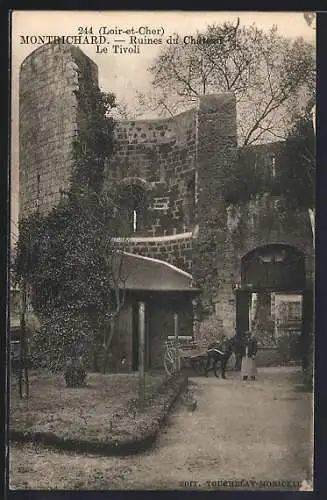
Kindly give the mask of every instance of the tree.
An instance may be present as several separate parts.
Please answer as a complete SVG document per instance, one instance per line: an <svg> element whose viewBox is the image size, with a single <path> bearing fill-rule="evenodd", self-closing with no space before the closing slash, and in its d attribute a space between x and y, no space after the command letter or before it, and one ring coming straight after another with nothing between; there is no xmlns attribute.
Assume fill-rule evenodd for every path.
<svg viewBox="0 0 327 500"><path fill-rule="evenodd" d="M41 316L43 325L41 331L34 340L40 347L43 343L42 355L49 354L51 368L60 367L67 356L80 355L92 347L96 350L102 346L106 354L109 350L114 332L114 323L124 303L125 292L124 287L125 279L121 272L123 261L123 255L114 240L117 233L114 229L117 220L111 199L102 194L98 199L96 207L92 207L90 198L70 197L62 202L47 215L37 217L37 234L34 240L33 257L30 261L27 274L31 289L31 299L34 310ZM19 259L24 255L19 252ZM107 367L105 361L103 371Z"/></svg>
<svg viewBox="0 0 327 500"><path fill-rule="evenodd" d="M20 237L17 242L17 247L19 255L16 254L12 267L12 275L13 287L19 286L20 300L20 350L18 366L19 372L18 376L19 380L19 394L21 398L29 396L28 357L27 311L27 307L29 296L29 271L33 264L34 252L33 243L36 237L35 227L32 223L36 218L32 215L29 223L23 221L20 227Z"/></svg>
<svg viewBox="0 0 327 500"><path fill-rule="evenodd" d="M62 193L61 202L47 214L34 213L21 220L15 266L16 279L31 289L31 301L34 309L41 319L42 327L36 334L34 341L41 358L48 355L48 368L55 370L61 368L69 357L75 358L93 349L95 353L101 344L105 352L103 370L106 371L107 355L115 330L115 321L124 303L125 296L124 279L121 273L123 259L122 244L119 248L115 242L116 235L124 236L124 229L119 221L119 214L125 210L119 204L119 198L113 190L109 195L104 189L104 171L114 149L113 129L115 124L109 114L115 105L115 96L102 93L93 83L81 80L76 96L79 104L79 133L74 144L74 158L69 189Z"/></svg>
<svg viewBox="0 0 327 500"><path fill-rule="evenodd" d="M316 166L315 143L315 134L312 119L312 102L309 102L305 112L297 117L287 136L282 150L280 174L279 181L282 193L289 202L302 207L308 210L312 230L313 248L315 245L315 180Z"/></svg>
<svg viewBox="0 0 327 500"><path fill-rule="evenodd" d="M153 91L149 98L142 94L138 95L140 102L163 114L171 113L171 109L181 111L194 106L200 95L227 91L235 93L237 104L239 146L245 146L272 138L281 137L290 121L290 110L302 108L314 93L315 77L315 55L313 46L301 38L291 40L280 35L274 25L267 34L255 26L240 26L239 22L235 25L229 23L209 25L204 33L198 33L193 37L198 43L183 43L183 39L176 44L165 47L149 69L152 76Z"/></svg>
<svg viewBox="0 0 327 500"><path fill-rule="evenodd" d="M316 169L315 146L315 137L314 124L312 120L312 103L309 103L307 109L303 115L298 116L286 139L282 153L281 159L280 182L281 191L290 204L302 207L308 211L312 232L312 241L313 249L315 249L315 177ZM313 381L314 341L314 308L312 308L312 313L310 331L305 333L302 338L303 368L304 381L305 385L312 389Z"/></svg>

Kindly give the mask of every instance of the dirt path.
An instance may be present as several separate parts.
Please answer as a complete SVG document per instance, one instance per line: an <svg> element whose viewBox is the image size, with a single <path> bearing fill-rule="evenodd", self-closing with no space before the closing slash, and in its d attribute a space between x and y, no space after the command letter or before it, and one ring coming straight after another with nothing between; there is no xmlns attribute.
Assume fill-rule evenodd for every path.
<svg viewBox="0 0 327 500"><path fill-rule="evenodd" d="M312 449L311 440L312 402L311 395L296 390L297 372L293 369L266 369L261 371L260 379L254 382L241 382L236 374L230 374L228 381L212 377L190 379L190 386L198 402L197 409L192 413L180 402L173 411L155 446L144 454L130 457L111 457L83 456L44 449L31 445L24 446L16 445L11 446L11 488L42 489L46 488L75 489L159 489L196 488L219 489L228 485L222 481L235 481L228 486L255 489L264 485L250 481L267 481L266 486L270 489L273 485L268 481L289 481L289 483L280 483L279 488L298 489L297 483L310 476Z"/></svg>

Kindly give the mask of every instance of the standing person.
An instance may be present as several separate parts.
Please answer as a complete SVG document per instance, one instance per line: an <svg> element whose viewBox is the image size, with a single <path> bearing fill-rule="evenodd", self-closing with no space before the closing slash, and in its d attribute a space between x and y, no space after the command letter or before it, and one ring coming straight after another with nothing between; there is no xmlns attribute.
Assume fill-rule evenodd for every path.
<svg viewBox="0 0 327 500"><path fill-rule="evenodd" d="M244 335L245 339L243 353L241 371L242 379L245 380L252 379L250 380L255 380L257 373L255 358L258 350L256 337L247 331Z"/></svg>
<svg viewBox="0 0 327 500"><path fill-rule="evenodd" d="M224 335L222 335L220 346L223 353L222 357L221 358L221 377L226 380L226 370L228 361L232 353L232 349L230 347L230 339L229 339Z"/></svg>
<svg viewBox="0 0 327 500"><path fill-rule="evenodd" d="M233 336L234 342L235 363L235 368L234 366L235 371L241 371L241 366L244 348L244 341L243 337L239 334L238 334L235 329L234 338Z"/></svg>

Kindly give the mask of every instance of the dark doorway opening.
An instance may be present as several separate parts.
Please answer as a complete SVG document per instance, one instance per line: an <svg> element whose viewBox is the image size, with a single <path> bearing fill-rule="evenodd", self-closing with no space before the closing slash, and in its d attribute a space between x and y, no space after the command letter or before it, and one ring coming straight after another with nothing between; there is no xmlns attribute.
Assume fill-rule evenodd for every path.
<svg viewBox="0 0 327 500"><path fill-rule="evenodd" d="M312 324L312 302L313 295L312 291L306 289L305 276L305 263L303 253L290 246L276 244L258 248L243 257L241 264L241 289L237 291L236 326L238 335L243 335L245 331L250 330L257 336L259 346L263 349L275 349L281 362L305 362L305 357L307 352L308 338Z"/></svg>

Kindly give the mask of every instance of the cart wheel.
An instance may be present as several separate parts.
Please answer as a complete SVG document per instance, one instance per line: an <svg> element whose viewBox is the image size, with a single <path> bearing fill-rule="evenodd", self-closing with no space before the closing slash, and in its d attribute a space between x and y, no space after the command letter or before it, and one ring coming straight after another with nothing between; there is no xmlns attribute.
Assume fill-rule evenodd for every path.
<svg viewBox="0 0 327 500"><path fill-rule="evenodd" d="M169 351L166 351L164 355L164 367L166 372L169 376L173 375L176 371L176 366L175 361Z"/></svg>

